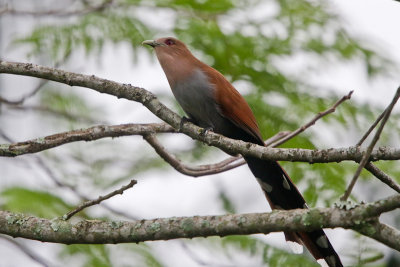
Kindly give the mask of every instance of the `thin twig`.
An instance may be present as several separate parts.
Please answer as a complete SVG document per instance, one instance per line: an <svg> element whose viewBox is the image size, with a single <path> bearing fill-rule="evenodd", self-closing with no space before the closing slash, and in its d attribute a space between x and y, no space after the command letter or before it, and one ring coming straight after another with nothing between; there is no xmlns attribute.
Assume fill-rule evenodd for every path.
<svg viewBox="0 0 400 267"><path fill-rule="evenodd" d="M275 147L274 143L286 137L292 133L291 131L283 131L281 132L280 132L271 137L264 142L265 146L270 147Z"/></svg>
<svg viewBox="0 0 400 267"><path fill-rule="evenodd" d="M67 84L73 86L80 86L90 88L102 93L107 93L118 97L140 102L152 112L174 127L179 128L181 119L178 115L171 111L159 102L153 94L141 88L128 85L125 85L92 76L73 73L31 64L0 61L0 72L43 78ZM190 124L186 124L182 132L193 138L204 142L209 145L216 146L230 153L240 153L250 156L257 156L263 159L274 160L284 160L308 162L319 162L351 160L359 161L359 152L363 150L358 150L353 153L346 149L326 150L321 151L289 150L285 151L277 150L278 153L273 155L260 147L254 146L245 149L240 146L243 142L229 140L211 132L205 136L199 137L198 134L199 128ZM380 148L370 156L375 160L394 160L399 158L397 149ZM4 156L15 156L19 154L14 151L8 154L9 146L5 145L0 146L0 154Z"/></svg>
<svg viewBox="0 0 400 267"><path fill-rule="evenodd" d="M158 141L156 137L153 134L143 135L144 138L166 162L170 164L173 168L182 173L193 177L197 177L219 173L227 171L245 164L245 161L241 158L243 156L231 157L216 164L202 165L194 167L186 165L172 154L167 151ZM313 119L293 132L285 131L277 134L265 141L265 145L269 147L274 147L284 143L307 129L316 123L316 121L329 114L334 112L339 105L345 101L351 98L353 91L350 92L337 101L333 106L326 110L317 114ZM231 163L236 162L235 165Z"/></svg>
<svg viewBox="0 0 400 267"><path fill-rule="evenodd" d="M194 166L189 166L185 164L180 160L176 158L173 154L168 152L157 139L154 134L148 134L143 136L144 138L166 162L170 164L173 168L182 173L190 176L197 177L214 174L221 173L243 165L246 163L241 155L237 156L232 156L228 158L217 163ZM291 132L287 131L283 131L266 140L265 142L267 146L280 139L286 136Z"/></svg>
<svg viewBox="0 0 400 267"><path fill-rule="evenodd" d="M368 130L358 142L356 145L357 147L361 146L364 141L366 140L369 135L377 125L382 119L383 118L385 114L387 109L385 109L375 121L370 127Z"/></svg>
<svg viewBox="0 0 400 267"><path fill-rule="evenodd" d="M364 168L384 183L386 184L394 190L399 193L400 193L400 187L396 182L395 180L385 173L372 163L371 162L367 162Z"/></svg>
<svg viewBox="0 0 400 267"><path fill-rule="evenodd" d="M339 105L345 101L351 98L353 91L351 91L346 95L344 96L336 102L333 106L326 110L317 114L311 121L300 127L293 132L287 131L280 132L265 141L265 146L270 147L276 147L284 143L293 138L310 127L316 123L316 121L329 114L334 112ZM241 155L237 156L228 158L218 164L219 167L222 167L236 161L240 160L241 161L236 163L236 167L243 165L246 163L243 159ZM221 171L225 171L223 168ZM203 166L208 166L207 164Z"/></svg>
<svg viewBox="0 0 400 267"><path fill-rule="evenodd" d="M345 201L349 197L354 186L362 170L368 161L371 154L375 145L379 139L383 129L386 123L390 116L392 110L394 106L398 100L400 96L400 86L397 90L395 95L392 100L390 104L387 108L381 122L379 127L376 132L373 139L367 149L361 160L359 165L349 185L344 194L341 198L342 201Z"/></svg>
<svg viewBox="0 0 400 267"><path fill-rule="evenodd" d="M285 155L285 152L281 153L281 150L275 149L279 154L273 155L265 152L273 150L270 148L263 147L237 140L226 138L211 131L204 135L199 135L200 128L194 124L188 123L181 125L181 117L177 114L168 108L157 99L155 95L145 89L127 84L122 84L108 80L99 78L93 75L85 75L27 63L0 61L0 73L5 73L42 78L74 86L78 86L92 89L98 92L105 93L118 97L142 103L147 109L173 127L181 132L194 139L202 142L208 145L217 147L229 154L241 154L252 157L257 157L267 160L286 160L279 155ZM312 156L301 155L301 157L297 157L295 152L289 156L289 160L303 161L306 156L306 162L318 162L322 159L317 159ZM8 151L9 147L0 145L0 156L18 156L18 153ZM344 157L336 155L334 160L339 161ZM1 151L3 146L5 149L4 153Z"/></svg>
<svg viewBox="0 0 400 267"><path fill-rule="evenodd" d="M112 197L118 194L122 195L124 191L134 186L137 182L136 180L131 180L129 184L123 186L119 189L112 192L104 196L100 196L95 200L87 201L83 203L74 209L63 216L62 217L63 220L67 220L77 213L88 207L99 204L103 201Z"/></svg>
<svg viewBox="0 0 400 267"><path fill-rule="evenodd" d="M79 198L84 201L89 201L90 199L78 191L75 186L68 184L65 183L59 179L57 177L50 167L49 167L41 157L37 155L34 155L34 158L39 166L42 168L47 175L58 187L63 188L67 188ZM100 203L100 206L109 211L117 215L124 217L128 219L134 220L138 219L137 217L133 216L130 214L117 210L110 206L105 203ZM11 143L14 142L13 140L0 129L0 136L4 138L7 141Z"/></svg>
<svg viewBox="0 0 400 267"><path fill-rule="evenodd" d="M318 120L327 115L334 112L339 105L345 101L350 99L353 93L353 90L348 93L348 94L344 96L336 102L333 106L326 110L322 112L320 112L313 118L307 123L291 133L285 137L274 143L270 146L274 147L278 146L284 143L290 139L304 131L308 128L315 124Z"/></svg>
<svg viewBox="0 0 400 267"><path fill-rule="evenodd" d="M37 162L39 166L43 169L51 180L59 187L68 189L73 193L79 198L84 201L90 201L90 199L89 198L78 191L75 186L65 183L56 177L56 176L50 167L42 160L40 156L35 156L36 162ZM100 206L109 211L115 214L129 219L133 219L133 220L137 219L136 217L121 211L117 210L110 206L105 203L100 203Z"/></svg>
<svg viewBox="0 0 400 267"><path fill-rule="evenodd" d="M154 134L147 134L142 137L155 149L155 150L159 156L172 166L173 168L182 173L193 177L197 177L219 173L235 168L241 165L241 162L238 166L238 163L231 163L237 160L235 157L229 158L228 160L224 160L222 163L203 165L192 167L184 164L172 154L168 152L158 140Z"/></svg>
<svg viewBox="0 0 400 267"><path fill-rule="evenodd" d="M164 146L160 143L154 134L147 134L142 136L155 150L157 154L173 167L176 170L183 174L194 177L198 177L215 174L221 173L238 167L246 164L246 163L241 155L237 156L232 156L226 159L214 164L209 164L194 166L190 166L185 164L174 155L166 150ZM269 146L276 141L286 136L291 133L288 131L282 131L265 141L266 146Z"/></svg>

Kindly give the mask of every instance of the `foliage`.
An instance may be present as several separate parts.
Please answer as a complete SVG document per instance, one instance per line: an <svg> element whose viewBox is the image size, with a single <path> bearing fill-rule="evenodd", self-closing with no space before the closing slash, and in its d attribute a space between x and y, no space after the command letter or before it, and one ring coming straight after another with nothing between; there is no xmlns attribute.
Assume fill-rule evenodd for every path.
<svg viewBox="0 0 400 267"><path fill-rule="evenodd" d="M44 191L36 190L32 190L27 188L19 187L11 187L6 189L2 190L0 196L3 204L1 205L2 209L18 212L30 214L45 218L52 218L57 217L67 212L73 207L64 202L64 200L50 193Z"/></svg>
<svg viewBox="0 0 400 267"><path fill-rule="evenodd" d="M42 53L49 55L55 62L68 58L75 49L82 47L87 54L92 53L99 54L107 40L115 43L120 42L127 42L131 43L133 48L137 47L141 40L146 36L151 34L141 21L131 16L121 16L120 14L109 12L100 13L94 12L82 17L75 23L62 24L58 26L46 25L36 28L29 36L16 40L15 44L27 43L31 44L32 50L31 55Z"/></svg>

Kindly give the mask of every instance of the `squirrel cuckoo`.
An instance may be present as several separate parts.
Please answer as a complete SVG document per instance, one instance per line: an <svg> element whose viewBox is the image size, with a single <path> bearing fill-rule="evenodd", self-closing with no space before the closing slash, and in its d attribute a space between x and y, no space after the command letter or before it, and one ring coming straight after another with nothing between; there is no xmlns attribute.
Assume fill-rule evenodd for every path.
<svg viewBox="0 0 400 267"><path fill-rule="evenodd" d="M171 37L167 37L156 40L146 40L142 44L150 46L154 48L158 59L164 71L175 97L191 121L201 127L212 130L227 137L257 144L264 145L256 120L247 102L221 73L194 57L183 42ZM243 157L259 183L272 209L303 209L308 207L304 199L283 168L276 162L263 160L251 157ZM305 245L321 266L338 267L343 266L339 257L322 229L309 232L285 232L285 237L289 245L295 253L302 253L302 244Z"/></svg>

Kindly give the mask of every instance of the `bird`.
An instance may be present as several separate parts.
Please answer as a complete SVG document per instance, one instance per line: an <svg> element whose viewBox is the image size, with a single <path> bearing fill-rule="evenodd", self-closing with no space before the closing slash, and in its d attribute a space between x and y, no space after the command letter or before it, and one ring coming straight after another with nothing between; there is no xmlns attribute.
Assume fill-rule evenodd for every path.
<svg viewBox="0 0 400 267"><path fill-rule="evenodd" d="M197 59L183 42L173 37L165 37L155 40L146 40L141 43L152 47L165 74L174 96L188 117L186 119L203 128L230 138L265 146L263 139L253 112L244 98L220 72ZM254 157L244 156L245 161L260 185L272 209L284 210L297 209L307 209L308 207L303 197L289 176L278 162L262 160ZM284 232L286 241L295 253L303 253L303 244L322 267L339 267L343 266L339 257L323 230L319 229L314 231L304 232Z"/></svg>

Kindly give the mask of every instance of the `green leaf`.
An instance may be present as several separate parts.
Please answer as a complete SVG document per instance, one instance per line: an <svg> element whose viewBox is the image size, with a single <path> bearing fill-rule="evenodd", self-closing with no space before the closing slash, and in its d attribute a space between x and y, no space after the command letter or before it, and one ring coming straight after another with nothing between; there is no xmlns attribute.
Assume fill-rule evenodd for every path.
<svg viewBox="0 0 400 267"><path fill-rule="evenodd" d="M86 54L101 52L106 41L110 41L114 43L127 42L134 48L138 47L145 38L150 35L150 30L139 20L134 17L119 14L111 12L103 13L98 13L90 13L82 17L73 23L67 23L63 25L58 25L50 24L37 27L30 35L23 38L16 39L13 44L28 44L32 47L31 54L50 53L51 59L55 60L56 62L69 57L73 51L80 47L84 48Z"/></svg>
<svg viewBox="0 0 400 267"><path fill-rule="evenodd" d="M68 205L63 199L59 197L44 191L29 189L21 187L11 187L1 191L0 196L3 202L2 207L4 209L16 212L27 213L35 215L39 217L46 218L52 218L61 216L67 212L72 209L72 206Z"/></svg>

